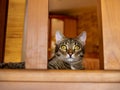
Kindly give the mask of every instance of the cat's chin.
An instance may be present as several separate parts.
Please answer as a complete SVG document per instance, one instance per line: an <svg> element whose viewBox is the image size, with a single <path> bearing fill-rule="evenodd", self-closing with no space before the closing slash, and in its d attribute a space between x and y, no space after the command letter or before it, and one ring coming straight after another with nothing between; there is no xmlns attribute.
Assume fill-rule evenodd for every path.
<svg viewBox="0 0 120 90"><path fill-rule="evenodd" d="M64 60L68 63L79 63L77 62L82 61L74 58L67 58Z"/></svg>
<svg viewBox="0 0 120 90"><path fill-rule="evenodd" d="M73 62L74 60L74 58L67 58L68 63L69 62Z"/></svg>

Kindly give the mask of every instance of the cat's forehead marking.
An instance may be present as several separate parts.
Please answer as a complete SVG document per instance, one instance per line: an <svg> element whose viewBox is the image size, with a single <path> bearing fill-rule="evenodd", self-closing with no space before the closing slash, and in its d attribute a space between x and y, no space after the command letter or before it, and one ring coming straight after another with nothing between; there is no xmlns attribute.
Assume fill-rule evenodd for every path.
<svg viewBox="0 0 120 90"><path fill-rule="evenodd" d="M77 45L81 47L82 47L82 45L77 39L71 38L66 38L58 45L62 46L60 45L67 45L67 47L74 47L72 46Z"/></svg>
<svg viewBox="0 0 120 90"><path fill-rule="evenodd" d="M75 45L80 43L76 40L71 38L70 38L69 41L70 44L74 44Z"/></svg>
<svg viewBox="0 0 120 90"><path fill-rule="evenodd" d="M73 47L75 45L80 45L80 44L77 40L70 38L65 39L67 40L62 41L60 45L67 45L69 47Z"/></svg>
<svg viewBox="0 0 120 90"><path fill-rule="evenodd" d="M65 45L70 44L75 44L75 45L79 43L78 41L71 38L67 38L67 39L61 42L61 44L67 44Z"/></svg>
<svg viewBox="0 0 120 90"><path fill-rule="evenodd" d="M65 41L67 41L67 43L71 44L75 42L75 40L71 38L69 38Z"/></svg>

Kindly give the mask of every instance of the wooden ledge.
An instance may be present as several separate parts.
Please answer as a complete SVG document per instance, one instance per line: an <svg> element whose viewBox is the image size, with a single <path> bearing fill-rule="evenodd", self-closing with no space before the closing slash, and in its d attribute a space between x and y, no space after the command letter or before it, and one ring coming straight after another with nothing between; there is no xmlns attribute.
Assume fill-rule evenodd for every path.
<svg viewBox="0 0 120 90"><path fill-rule="evenodd" d="M14 82L12 81L31 82L74 82L78 83L83 82L91 83L91 82L95 83L93 82L108 83L120 83L120 71L113 71L97 70L13 70L1 69L0 72L0 82L7 81Z"/></svg>

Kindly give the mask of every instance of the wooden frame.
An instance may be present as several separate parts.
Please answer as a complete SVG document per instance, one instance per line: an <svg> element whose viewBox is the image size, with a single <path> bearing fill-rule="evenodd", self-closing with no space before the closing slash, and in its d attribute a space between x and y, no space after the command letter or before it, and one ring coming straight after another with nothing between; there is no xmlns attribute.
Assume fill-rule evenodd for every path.
<svg viewBox="0 0 120 90"><path fill-rule="evenodd" d="M26 29L26 33L25 37L24 37L26 41L24 42L26 42L24 46L25 46L25 59L24 57L26 64L26 68L29 69L47 69L47 57L48 49L47 51L48 45L48 39L47 41L48 37L48 0L28 0L28 2L27 9L28 7L26 19L27 20L26 24L27 23Z"/></svg>
<svg viewBox="0 0 120 90"><path fill-rule="evenodd" d="M99 83L120 83L120 72L116 71L107 71L101 70L97 71L99 70L92 71L84 70L86 71L82 70L83 71L77 70L58 70L60 71L56 70L0 70L0 80L3 81L8 81L13 82L11 81L18 82L16 81L23 82L70 82L75 83L73 82L78 83L96 83L94 82Z"/></svg>
<svg viewBox="0 0 120 90"><path fill-rule="evenodd" d="M118 71L88 71L84 70L86 71L58 70L0 70L0 86L2 90L10 89L15 90L27 89L34 90L34 89L39 90L39 89L44 90L48 89L49 90L57 90L55 89L62 90L67 90L80 89L85 90L89 89L94 90L92 89L103 90L109 89L114 90L118 90L120 87L120 68L118 67L117 66ZM46 59L47 53L47 39L48 33L47 31L48 23L47 19L48 15L48 0L29 0L28 5L29 9L28 7L27 25L27 29L25 37L24 37L26 41L25 45L26 49L25 54L26 68L29 69L47 69L47 57ZM109 51L111 52L113 49L109 49L106 44L110 41L111 38L107 33L110 28L110 32L118 36L114 36L114 43L116 44L109 43L114 46L115 44L118 48L120 45L119 40L115 41L115 37L116 38L120 37L117 33L118 33L120 29L117 28L117 32L113 32L113 28L116 28L110 24L109 20L112 20L119 27L119 23L116 18L115 20L112 18L113 16L120 17L119 12L119 11L114 14L111 15L110 11L109 11L108 11L109 17L105 17L107 16L107 8L110 8L105 6L107 6L112 4L113 5L110 9L111 10L120 10L112 7L115 5L115 7L120 8L119 4L119 0L101 0L102 20L105 23L102 23L103 33L103 38L104 56L106 61L109 59L108 54L109 53L105 53ZM113 57L112 59L119 62L119 49L115 49L118 52L114 54L116 57ZM105 69L112 69L112 67L105 67ZM42 55L38 54L42 52L43 53ZM104 64L107 65L106 63Z"/></svg>
<svg viewBox="0 0 120 90"><path fill-rule="evenodd" d="M87 90L97 90L95 89L100 90L119 90L120 86L119 87L119 83L58 83L54 82L50 83L44 83L44 82L42 83L38 82L40 83L28 82L7 82L7 84L11 87L7 88L6 89L7 85L6 87L6 82L0 82L0 86L2 90L28 90L26 89L33 90L80 90L78 89Z"/></svg>
<svg viewBox="0 0 120 90"><path fill-rule="evenodd" d="M78 36L77 29L77 23L76 25L77 21L77 18L70 16L60 15L56 15L52 14L54 15L50 14L49 17L51 19L55 18L63 21L64 23L64 31L63 32L66 37L71 37L74 38L77 34ZM71 31L75 30L74 31L74 32ZM68 30L69 30L69 31L68 32ZM71 32L72 32L72 33L71 34Z"/></svg>
<svg viewBox="0 0 120 90"><path fill-rule="evenodd" d="M101 9L102 23L102 27L103 43L103 47L104 47L103 51L104 55L103 53L104 57L104 69L109 70L120 70L120 47L119 49L120 45L120 27L119 29L120 23L120 11L119 13L120 5L119 6L120 1L118 0L101 0Z"/></svg>
<svg viewBox="0 0 120 90"><path fill-rule="evenodd" d="M91 90L95 89L100 90L104 90L108 89L113 90L119 90L120 86L120 80L119 75L120 77L120 72L118 71L86 71L88 70L83 71L77 70L78 71L66 70L31 70L0 70L0 86L2 90L21 90L25 89L34 90L34 89L39 90L74 90L79 89L86 90L91 89Z"/></svg>
<svg viewBox="0 0 120 90"><path fill-rule="evenodd" d="M7 18L8 4L8 0L0 0L0 62L3 62L4 58L5 44L6 28L7 24Z"/></svg>

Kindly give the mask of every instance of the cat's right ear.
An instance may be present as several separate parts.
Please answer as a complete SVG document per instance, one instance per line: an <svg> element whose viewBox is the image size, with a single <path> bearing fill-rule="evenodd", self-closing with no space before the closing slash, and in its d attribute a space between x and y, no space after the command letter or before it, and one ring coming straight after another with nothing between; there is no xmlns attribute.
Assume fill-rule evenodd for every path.
<svg viewBox="0 0 120 90"><path fill-rule="evenodd" d="M56 44L58 44L63 40L64 36L63 34L58 31L57 31L55 36L56 40Z"/></svg>
<svg viewBox="0 0 120 90"><path fill-rule="evenodd" d="M86 44L86 41L87 35L86 31L84 31L77 37L80 42L84 45Z"/></svg>

